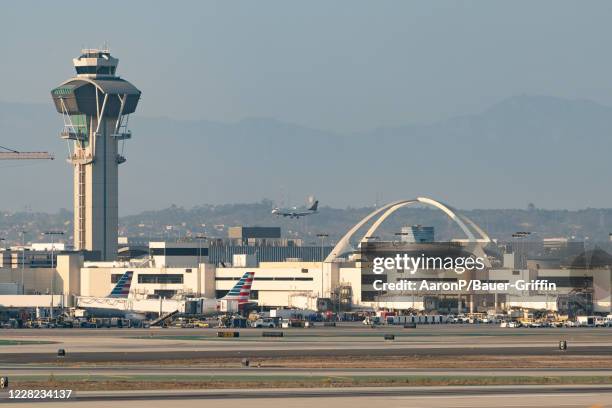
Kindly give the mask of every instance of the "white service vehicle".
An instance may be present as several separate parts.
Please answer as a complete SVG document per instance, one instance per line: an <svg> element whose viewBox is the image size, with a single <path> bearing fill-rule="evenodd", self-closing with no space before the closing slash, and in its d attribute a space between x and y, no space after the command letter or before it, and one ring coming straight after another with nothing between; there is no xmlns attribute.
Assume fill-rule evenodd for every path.
<svg viewBox="0 0 612 408"><path fill-rule="evenodd" d="M264 318L260 318L251 323L251 327L256 328L275 328L276 326L274 319Z"/></svg>

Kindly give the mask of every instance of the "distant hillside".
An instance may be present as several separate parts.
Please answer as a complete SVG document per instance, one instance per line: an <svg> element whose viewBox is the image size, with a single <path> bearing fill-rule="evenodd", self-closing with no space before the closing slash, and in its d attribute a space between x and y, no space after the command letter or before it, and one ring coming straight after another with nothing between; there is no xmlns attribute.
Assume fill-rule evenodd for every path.
<svg viewBox="0 0 612 408"><path fill-rule="evenodd" d="M212 237L227 237L227 227L236 225L281 226L284 237L303 238L306 244L319 244L317 233L329 233L328 243L334 242L352 226L374 208L352 208L340 209L324 206L318 214L299 219L277 218L271 215L272 201L266 200L259 203L245 204L208 205L187 209L175 206L156 211L150 211L120 218L120 234L145 239L166 238L170 239L203 233ZM608 239L608 233L612 231L612 209L587 209L578 211L533 209L529 210L509 209L505 210L472 210L463 212L489 233L492 238L507 239L516 231L530 231L541 237L575 236L579 238L590 237L592 241ZM23 212L16 213L2 212L0 218L0 237L6 238L8 243L20 242L20 230L29 231L26 237L28 241L45 241L40 233L46 230L57 229L66 231L65 239L72 241L72 215L69 211L63 210L55 214ZM383 238L394 239L394 233L399 231L402 225L421 224L435 226L437 240L463 237L461 231L439 211L427 208L416 208L401 209L384 223L379 234Z"/></svg>
<svg viewBox="0 0 612 408"><path fill-rule="evenodd" d="M206 224L205 231L208 235L222 235L227 232L220 229L221 224L226 227L236 225L280 226L285 236L304 238L305 242L317 242L316 233L327 233L333 241L339 239L346 231L375 208L350 208L342 209L323 207L318 214L298 219L276 218L270 214L271 200L255 204L204 206L188 209L173 207L164 210L148 212L121 218L121 231L126 234L143 236L160 234L168 224L173 226L173 235L197 234L203 231L202 224ZM612 209L589 209L574 211L561 210L479 209L462 212L487 231L492 238L508 239L517 231L531 231L535 236L546 237L573 236L580 238L588 237L592 240L607 240L612 228ZM462 231L440 211L423 207L400 209L382 225L379 235L383 238L398 239L394 235L404 225L420 224L434 226L436 230L436 239L443 240L463 237ZM219 230L214 229L215 224Z"/></svg>

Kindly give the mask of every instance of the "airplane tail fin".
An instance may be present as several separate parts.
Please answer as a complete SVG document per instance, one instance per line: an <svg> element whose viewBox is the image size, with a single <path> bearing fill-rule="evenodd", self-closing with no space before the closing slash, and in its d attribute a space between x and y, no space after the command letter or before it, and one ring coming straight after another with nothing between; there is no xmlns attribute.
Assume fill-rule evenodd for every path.
<svg viewBox="0 0 612 408"><path fill-rule="evenodd" d="M308 211L311 211L316 212L318 209L318 205L319 201L317 199L312 205L312 206L308 208Z"/></svg>
<svg viewBox="0 0 612 408"><path fill-rule="evenodd" d="M133 275L133 271L126 271L121 277L118 281L116 285L112 290L109 297L114 298L127 298L129 294L132 279Z"/></svg>
<svg viewBox="0 0 612 408"><path fill-rule="evenodd" d="M254 272L245 272L241 278L231 290L227 294L223 299L232 300L238 300L239 306L248 302L250 296L251 288L254 277Z"/></svg>

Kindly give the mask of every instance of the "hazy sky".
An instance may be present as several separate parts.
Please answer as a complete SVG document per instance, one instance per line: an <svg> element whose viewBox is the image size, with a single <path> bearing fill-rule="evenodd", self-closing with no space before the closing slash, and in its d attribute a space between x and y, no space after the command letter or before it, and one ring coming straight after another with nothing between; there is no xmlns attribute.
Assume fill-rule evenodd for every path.
<svg viewBox="0 0 612 408"><path fill-rule="evenodd" d="M70 63L82 46L94 47L107 42L120 61L119 72L144 92L138 115L233 121L247 117L262 116L342 132L433 120L478 111L509 96L525 93L591 99L612 106L612 2L555 1L520 2L482 1L415 2L403 1L235 1L153 2L149 1L59 2L3 2L0 11L0 79L2 86L0 100L49 103L49 89L74 73Z"/></svg>
<svg viewBox="0 0 612 408"><path fill-rule="evenodd" d="M27 140L18 141L21 120L0 122L0 140L15 148L47 149L63 159L66 144L52 135L62 124L51 103L49 90L75 74L71 63L83 47L97 47L107 43L120 62L118 72L144 92L131 128L168 121L141 120L150 117L233 122L252 117L263 117L341 133L442 120L459 115L476 114L509 97L526 94L590 100L612 107L612 2L608 1L331 1L108 1L100 2L68 1L5 1L0 8L0 101L38 103L56 120L42 127L42 117L34 117ZM291 197L294 205L309 194L317 194L323 203L335 206L369 205L376 201L427 195L450 202L460 208L488 207L492 208L523 207L531 201L544 208L612 207L611 191L587 180L612 173L606 136L612 132L607 121L593 123L576 108L571 136L562 143L536 144L531 149L519 150L542 135L534 123L529 141L506 131L510 139L488 144L486 130L478 159L468 161L474 167L469 177L456 172L453 160L437 164L426 174L409 159L394 172L402 184L372 182L367 187L355 174L361 168L337 164L350 160L342 155L322 161L320 153L344 138L322 139L317 146L327 146L311 153L324 176L313 176L310 160L300 166L287 158L284 134L276 139L274 159L250 163L252 151L230 144L207 145L212 139L188 141L197 127L183 127L184 134L172 134L172 128L149 128L129 143L128 164L121 167L120 206L122 214L163 207L173 203L189 206L205 203L251 202L266 198ZM5 190L14 192L1 200L0 208L20 208L32 202L44 211L71 206L71 168L62 159L51 163L3 163L0 175L12 170L17 177L5 177ZM272 141L268 128L257 129L255 120L234 126ZM243 153L246 168L227 165L226 152ZM547 131L564 135L563 121L547 118ZM302 145L296 157L303 159L313 144L295 137L292 146ZM271 147L253 142L258 158L270 157ZM420 157L436 156L439 145L425 143ZM532 161L517 174L515 158ZM36 170L40 167L58 183L47 183ZM446 138L454 138L453 123L441 131ZM575 194L567 194L567 183L579 187ZM583 136L582 120L594 125ZM167 148L187 153L166 156ZM510 118L504 128L520 128ZM245 173L266 182L254 184ZM540 166L542 157L549 159L549 167ZM154 189L145 183L148 179L157 181ZM566 117L562 110L555 112L561 120ZM514 156L507 153L514 147L518 149ZM35 200L44 192L45 200Z"/></svg>

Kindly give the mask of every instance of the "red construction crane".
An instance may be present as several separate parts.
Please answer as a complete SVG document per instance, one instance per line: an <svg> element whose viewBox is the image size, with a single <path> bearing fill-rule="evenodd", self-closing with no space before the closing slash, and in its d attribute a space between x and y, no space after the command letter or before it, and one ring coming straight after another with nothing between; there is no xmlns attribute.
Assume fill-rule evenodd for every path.
<svg viewBox="0 0 612 408"><path fill-rule="evenodd" d="M47 152L22 152L11 149L6 147L0 146L0 160L53 160L55 157Z"/></svg>

